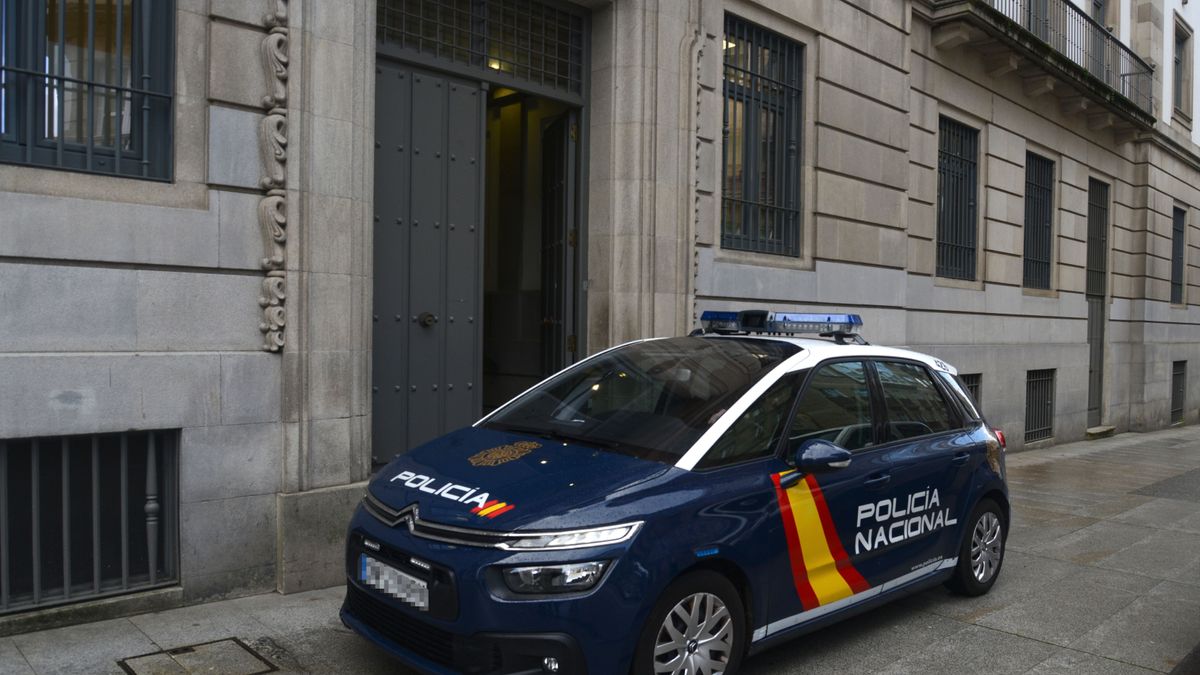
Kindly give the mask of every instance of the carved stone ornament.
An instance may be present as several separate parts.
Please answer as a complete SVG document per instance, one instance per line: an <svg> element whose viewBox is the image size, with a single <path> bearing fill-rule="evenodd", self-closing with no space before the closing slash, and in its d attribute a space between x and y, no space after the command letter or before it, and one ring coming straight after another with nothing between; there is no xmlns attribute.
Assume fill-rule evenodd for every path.
<svg viewBox="0 0 1200 675"><path fill-rule="evenodd" d="M287 0L273 0L274 9L263 17L263 24L268 28L285 27L286 29L288 18L288 11Z"/></svg>
<svg viewBox="0 0 1200 675"><path fill-rule="evenodd" d="M269 90L263 98L263 105L269 111L260 124L260 138L263 173L260 183L265 193L258 206L258 218L264 246L263 269L267 271L262 283L259 304L262 310L260 329L264 336L264 350L280 352L284 345L286 286L286 254L288 215L286 186L287 138L288 128L287 93L289 57L288 23L288 0L270 0L273 8L262 20L268 30L261 45L263 65L266 72Z"/></svg>
<svg viewBox="0 0 1200 675"><path fill-rule="evenodd" d="M268 255L261 260L262 268L266 270L282 270L285 264L286 228L287 224L286 195L281 191L273 191L260 201L258 209L258 218L264 242L264 248Z"/></svg>
<svg viewBox="0 0 1200 675"><path fill-rule="evenodd" d="M288 35L287 28L278 27L272 29L262 44L263 65L266 71L270 92L263 99L263 106L268 109L282 108L287 104L288 54Z"/></svg>
<svg viewBox="0 0 1200 675"><path fill-rule="evenodd" d="M261 145L261 151L264 173L261 183L263 189L269 190L280 189L284 187L286 180L287 142L287 115L282 113L273 113L265 116L260 123Z"/></svg>
<svg viewBox="0 0 1200 675"><path fill-rule="evenodd" d="M262 283L259 304L263 312L263 319L260 325L260 331L264 333L265 341L264 349L268 351L280 351L284 345L284 329L286 321L284 306L286 295L286 280L282 271L270 271Z"/></svg>

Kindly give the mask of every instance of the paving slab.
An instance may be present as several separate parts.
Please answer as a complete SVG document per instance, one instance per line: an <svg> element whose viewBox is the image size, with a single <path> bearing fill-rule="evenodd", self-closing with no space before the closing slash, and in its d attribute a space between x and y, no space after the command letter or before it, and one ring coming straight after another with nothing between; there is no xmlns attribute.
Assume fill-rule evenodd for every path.
<svg viewBox="0 0 1200 675"><path fill-rule="evenodd" d="M887 666L876 671L883 675L908 675L916 672L925 675L960 675L964 673L987 673L997 675L1025 673L1055 653L1055 647L1046 643L979 626L971 626L917 650L904 654Z"/></svg>
<svg viewBox="0 0 1200 675"><path fill-rule="evenodd" d="M11 638L0 638L0 673L16 675L33 675L35 671L33 669L26 660Z"/></svg>
<svg viewBox="0 0 1200 675"><path fill-rule="evenodd" d="M1029 671L1029 675L1152 675L1158 672L1127 663L1073 650L1061 650Z"/></svg>
<svg viewBox="0 0 1200 675"><path fill-rule="evenodd" d="M157 646L131 622L125 619L116 619L14 636L12 640L36 673L76 674L122 673L117 664L118 660L160 650Z"/></svg>
<svg viewBox="0 0 1200 675"><path fill-rule="evenodd" d="M1168 673L1187 656L1200 641L1200 608L1194 603L1169 597L1147 596L1135 601L1070 645L1074 649Z"/></svg>

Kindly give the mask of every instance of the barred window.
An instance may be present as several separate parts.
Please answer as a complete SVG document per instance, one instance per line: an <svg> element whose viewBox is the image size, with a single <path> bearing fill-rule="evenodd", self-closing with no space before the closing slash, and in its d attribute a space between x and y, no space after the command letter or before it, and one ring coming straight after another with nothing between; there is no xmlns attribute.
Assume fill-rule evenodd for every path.
<svg viewBox="0 0 1200 675"><path fill-rule="evenodd" d="M800 255L803 48L800 44L732 15L726 15L723 46L724 60L724 92L722 194L722 247L796 257Z"/></svg>
<svg viewBox="0 0 1200 675"><path fill-rule="evenodd" d="M1054 162L1033 153L1027 153L1024 237L1024 287L1049 290L1051 283Z"/></svg>
<svg viewBox="0 0 1200 675"><path fill-rule="evenodd" d="M163 180L172 178L174 0L0 0L0 162Z"/></svg>
<svg viewBox="0 0 1200 675"><path fill-rule="evenodd" d="M1055 374L1055 369L1027 370L1026 394L1025 443L1046 439L1053 437Z"/></svg>
<svg viewBox="0 0 1200 675"><path fill-rule="evenodd" d="M554 91L582 95L584 88L586 19L583 13L568 6L534 0L376 0L378 43L399 48L410 58L435 60L443 66L449 63L473 70L488 69L490 79L512 79L525 86L532 85Z"/></svg>
<svg viewBox="0 0 1200 675"><path fill-rule="evenodd" d="M967 280L976 280L977 239L978 131L943 116L939 124L939 144L936 270L936 276Z"/></svg>
<svg viewBox="0 0 1200 675"><path fill-rule="evenodd" d="M1182 304L1184 300L1185 239L1186 221L1186 210L1179 208L1175 208L1173 214L1171 271L1171 304Z"/></svg>

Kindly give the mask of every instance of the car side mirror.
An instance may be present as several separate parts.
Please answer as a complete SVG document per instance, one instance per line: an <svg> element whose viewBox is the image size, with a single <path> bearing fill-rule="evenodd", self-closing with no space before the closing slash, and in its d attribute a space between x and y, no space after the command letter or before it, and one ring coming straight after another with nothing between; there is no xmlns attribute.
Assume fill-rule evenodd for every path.
<svg viewBox="0 0 1200 675"><path fill-rule="evenodd" d="M795 448L792 459L796 470L782 477L780 481L782 487L786 488L794 484L810 473L818 473L845 468L850 465L852 456L851 452L831 442L820 439L810 439L803 442Z"/></svg>

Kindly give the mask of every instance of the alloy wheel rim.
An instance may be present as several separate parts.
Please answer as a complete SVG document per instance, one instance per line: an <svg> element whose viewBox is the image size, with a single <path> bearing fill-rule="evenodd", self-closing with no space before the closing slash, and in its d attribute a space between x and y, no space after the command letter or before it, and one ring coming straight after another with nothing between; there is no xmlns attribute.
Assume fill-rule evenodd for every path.
<svg viewBox="0 0 1200 675"><path fill-rule="evenodd" d="M1002 541L1000 520L995 513L988 511L981 516L976 523L972 533L971 550L971 564L974 577L979 583L986 583L992 579L998 569L1002 555Z"/></svg>
<svg viewBox="0 0 1200 675"><path fill-rule="evenodd" d="M674 606L664 619L657 633L653 655L654 672L673 675L715 675L724 672L732 653L734 634L733 622L728 609L724 602L714 594L701 592L687 596Z"/></svg>

